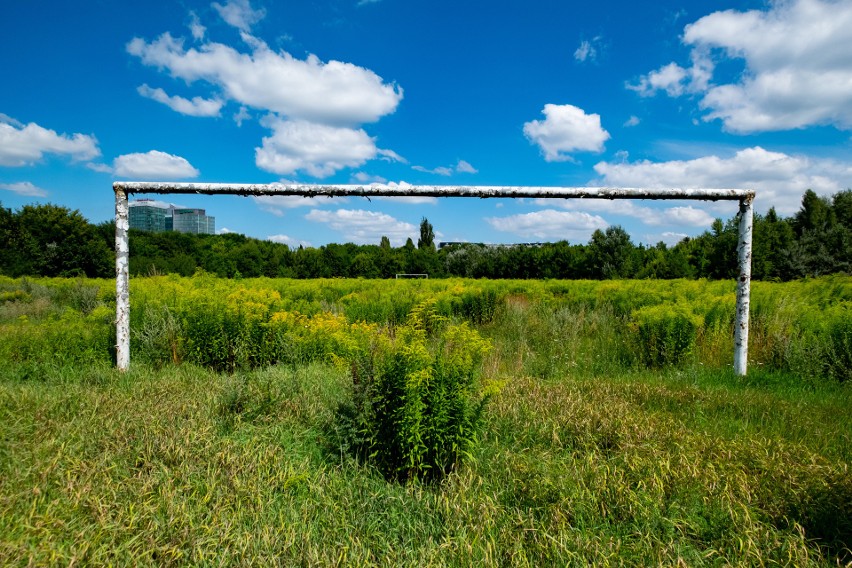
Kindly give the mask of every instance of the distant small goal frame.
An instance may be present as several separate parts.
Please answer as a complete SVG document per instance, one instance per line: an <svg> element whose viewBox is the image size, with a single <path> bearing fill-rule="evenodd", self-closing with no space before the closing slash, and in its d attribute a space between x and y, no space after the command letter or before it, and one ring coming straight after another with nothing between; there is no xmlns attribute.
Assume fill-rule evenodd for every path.
<svg viewBox="0 0 852 568"><path fill-rule="evenodd" d="M130 357L129 241L129 196L133 194L197 194L214 195L335 197L340 196L383 197L448 197L493 198L578 199L622 199L734 201L739 202L737 255L738 263L734 349L734 370L739 375L746 376L747 368L753 225L753 205L755 191L751 189L671 188L662 189L607 187L478 186L383 184L358 185L318 184L249 184L118 181L113 184L115 199L116 303L116 366L123 371L129 370Z"/></svg>

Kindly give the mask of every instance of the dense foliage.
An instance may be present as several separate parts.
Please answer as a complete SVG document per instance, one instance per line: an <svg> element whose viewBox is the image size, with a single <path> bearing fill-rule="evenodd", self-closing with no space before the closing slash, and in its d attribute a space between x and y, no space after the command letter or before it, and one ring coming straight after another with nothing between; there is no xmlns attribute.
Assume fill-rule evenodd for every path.
<svg viewBox="0 0 852 568"><path fill-rule="evenodd" d="M618 225L595 231L587 245L572 245L565 241L538 245L498 246L455 244L435 250L433 226L424 217L416 247L410 238L403 247L393 248L385 236L378 245L330 244L315 248L290 249L286 245L249 238L239 234L199 235L130 231L130 268L133 275L179 274L189 276L199 269L223 277L256 277L323 278L342 277L391 278L400 273L427 274L431 277L506 278L534 279L695 278L727 279L736 276L736 219L714 221L711 230L670 247L661 242L654 246L634 245L626 231ZM791 218L781 218L772 210L755 218L754 235L753 277L758 280L790 280L821 275L852 272L852 190L841 191L828 200L807 190L799 211ZM92 227L78 212L51 205L27 206L17 213L0 207L0 273L15 277L24 275L108 277L112 275L113 228L110 222Z"/></svg>

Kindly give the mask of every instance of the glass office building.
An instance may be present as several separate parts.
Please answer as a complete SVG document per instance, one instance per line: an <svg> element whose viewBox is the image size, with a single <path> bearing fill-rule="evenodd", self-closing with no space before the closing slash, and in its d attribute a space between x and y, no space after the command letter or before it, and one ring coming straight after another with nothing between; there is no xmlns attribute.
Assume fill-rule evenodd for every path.
<svg viewBox="0 0 852 568"><path fill-rule="evenodd" d="M130 203L129 218L129 224L131 229L155 232L171 231L196 234L215 234L215 218L207 215L205 209L178 208L157 201L141 199Z"/></svg>
<svg viewBox="0 0 852 568"><path fill-rule="evenodd" d="M166 218L169 212L168 208L151 200L138 200L129 204L129 227L132 229L154 232L162 232L166 230Z"/></svg>
<svg viewBox="0 0 852 568"><path fill-rule="evenodd" d="M211 216L207 216L205 209L180 209L176 208L172 210L172 230L176 232L199 234L215 234L215 218Z"/></svg>

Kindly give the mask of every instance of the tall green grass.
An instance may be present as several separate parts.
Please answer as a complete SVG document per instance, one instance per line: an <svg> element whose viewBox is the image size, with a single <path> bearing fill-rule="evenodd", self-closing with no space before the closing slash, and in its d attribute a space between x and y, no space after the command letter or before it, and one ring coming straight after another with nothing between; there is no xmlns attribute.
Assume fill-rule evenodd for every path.
<svg viewBox="0 0 852 568"><path fill-rule="evenodd" d="M837 386L798 395L787 389L740 385L734 377L716 372L624 373L616 377L542 379L515 375L493 399L472 461L437 485L395 483L336 448L328 431L337 405L346 398L350 375L334 366L315 364L221 375L190 365L155 369L138 364L124 376L107 367L68 369L64 376L38 382L4 378L0 385L0 565L92 564L455 565L520 565L613 564L642 566L652 564L829 566L849 559L852 430L845 416L852 398L847 388Z"/></svg>
<svg viewBox="0 0 852 568"><path fill-rule="evenodd" d="M733 284L725 282L393 282L378 290L358 281L222 281L203 276L190 279L163 277L133 280L133 364L124 375L112 369L112 281L0 279L0 565L195 565L202 564L439 566L646 565L755 565L832 566L852 563L852 420L852 383L847 379L850 279L834 278L784 284L755 283L750 370L746 378L730 372ZM444 325L474 328L493 348L480 352L483 380L494 386L473 445L465 446L466 458L435 483L424 484L407 475L391 476L341 443L339 409L352 401L353 364L369 356L376 337L400 340L410 325L421 326L432 366L436 364ZM414 306L428 299L428 322L405 321Z"/></svg>

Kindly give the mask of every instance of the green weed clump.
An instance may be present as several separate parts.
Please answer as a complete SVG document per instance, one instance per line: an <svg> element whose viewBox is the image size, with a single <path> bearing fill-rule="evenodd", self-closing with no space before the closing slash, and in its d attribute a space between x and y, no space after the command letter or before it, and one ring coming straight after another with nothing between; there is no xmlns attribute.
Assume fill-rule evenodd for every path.
<svg viewBox="0 0 852 568"><path fill-rule="evenodd" d="M489 288L482 288L484 289L466 291L453 302L453 311L472 323L478 325L487 324L493 322L498 311L504 301L504 297L496 290Z"/></svg>
<svg viewBox="0 0 852 568"><path fill-rule="evenodd" d="M693 313L691 307L681 303L663 305L647 306L634 311L631 320L631 341L636 359L646 366L652 368L659 368L669 365L677 365L694 353L699 330L703 326L704 318Z"/></svg>
<svg viewBox="0 0 852 568"><path fill-rule="evenodd" d="M469 457L481 428L484 408L492 391L482 387L478 380L483 359L491 345L466 324L446 325L446 320L435 312L434 301L415 306L406 325L396 329L393 337L380 337L368 358L353 365L353 385L351 398L340 407L336 426L338 446L374 465L386 478L402 481L418 479L433 482L443 479Z"/></svg>

